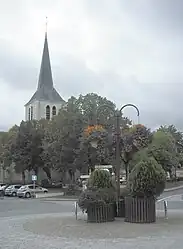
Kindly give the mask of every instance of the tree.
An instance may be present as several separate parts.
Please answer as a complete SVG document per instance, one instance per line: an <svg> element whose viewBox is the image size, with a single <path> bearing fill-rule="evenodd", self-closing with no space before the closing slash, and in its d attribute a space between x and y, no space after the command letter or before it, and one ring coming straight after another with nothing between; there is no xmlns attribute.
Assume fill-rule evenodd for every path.
<svg viewBox="0 0 183 249"><path fill-rule="evenodd" d="M13 158L14 163L15 161L16 167L15 165L15 170L22 173L22 178L24 183L25 181L25 172L26 170L30 171L33 170L37 176L40 167L43 167L44 163L42 159L41 160L41 155L43 151L42 142L43 137L43 133L42 129L39 129L39 125L37 121L32 121L26 122L22 121L21 123L15 140L11 147L11 151Z"/></svg>
<svg viewBox="0 0 183 249"><path fill-rule="evenodd" d="M139 124L131 127L129 127L123 131L121 139L122 161L123 160L125 166L126 176L126 180L128 177L129 164L135 154L142 149L146 147L151 143L152 139L152 133L149 129L142 125Z"/></svg>
<svg viewBox="0 0 183 249"><path fill-rule="evenodd" d="M64 173L68 172L71 180L74 180L74 174L77 168L75 162L76 155L80 145L80 137L83 130L84 124L83 116L82 115L75 106L73 97L68 102L66 106L60 110L59 114L51 121L49 126L45 134L45 138L44 140L47 146L44 153L51 159L50 163L54 169Z"/></svg>
<svg viewBox="0 0 183 249"><path fill-rule="evenodd" d="M153 157L145 157L147 158L143 160L136 164L132 171L131 171L128 183L128 187L130 190L130 194L134 197L141 197L141 198L154 196L155 197L159 196L163 191L165 187L166 177L165 171L162 168Z"/></svg>
<svg viewBox="0 0 183 249"><path fill-rule="evenodd" d="M175 141L175 144L177 153L177 157L181 166L183 165L183 133L177 130L177 129L174 125L170 125L168 126L162 126L157 130L160 131L164 132L170 134L171 134Z"/></svg>
<svg viewBox="0 0 183 249"><path fill-rule="evenodd" d="M3 170L8 170L10 167L13 161L12 162L11 146L15 139L16 135L18 131L18 126L14 125L8 132L1 132L0 139L0 160L3 167Z"/></svg>
<svg viewBox="0 0 183 249"><path fill-rule="evenodd" d="M162 166L165 171L170 173L171 176L172 174L172 169L178 166L179 162L179 160L177 160L177 154L176 149L175 140L171 134L160 130L156 132L155 132L153 136L152 144L149 147L149 154L151 154L156 160Z"/></svg>
<svg viewBox="0 0 183 249"><path fill-rule="evenodd" d="M114 163L115 153L115 138L114 138L116 130L116 107L114 103L109 100L98 95L93 93L84 96L80 95L78 99L75 99L74 103L78 111L83 115L84 123L85 127L83 127L83 130L87 129L94 126L98 123L106 132L106 134L101 134L102 136L98 144L97 150L92 147L89 140L83 132L83 136L81 137L80 150L78 151L77 164L82 165L82 169L87 168L87 170L83 170L86 172L89 168L93 169L94 165L98 163L99 164L109 164ZM127 128L127 125L132 123L127 118L121 117L120 120L120 125L121 129L123 128Z"/></svg>

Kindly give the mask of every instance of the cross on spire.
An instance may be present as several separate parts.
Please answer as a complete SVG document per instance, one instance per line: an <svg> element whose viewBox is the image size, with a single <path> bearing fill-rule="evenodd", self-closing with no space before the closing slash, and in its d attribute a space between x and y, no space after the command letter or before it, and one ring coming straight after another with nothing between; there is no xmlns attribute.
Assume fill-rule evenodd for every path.
<svg viewBox="0 0 183 249"><path fill-rule="evenodd" d="M48 17L46 15L46 22L45 26L46 32L45 32L47 35L47 31L48 21Z"/></svg>

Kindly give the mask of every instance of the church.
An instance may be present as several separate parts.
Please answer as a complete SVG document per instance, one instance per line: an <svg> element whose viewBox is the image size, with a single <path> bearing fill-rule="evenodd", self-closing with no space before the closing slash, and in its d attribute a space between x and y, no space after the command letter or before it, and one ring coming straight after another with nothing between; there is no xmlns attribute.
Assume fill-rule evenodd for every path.
<svg viewBox="0 0 183 249"><path fill-rule="evenodd" d="M38 82L37 89L36 91L31 98L25 105L25 119L26 121L35 120L45 119L50 120L54 116L58 114L59 110L65 103L65 102L54 87L53 82L51 66L49 53L48 42L47 33L46 31L45 36L44 45L42 57L41 65Z"/></svg>

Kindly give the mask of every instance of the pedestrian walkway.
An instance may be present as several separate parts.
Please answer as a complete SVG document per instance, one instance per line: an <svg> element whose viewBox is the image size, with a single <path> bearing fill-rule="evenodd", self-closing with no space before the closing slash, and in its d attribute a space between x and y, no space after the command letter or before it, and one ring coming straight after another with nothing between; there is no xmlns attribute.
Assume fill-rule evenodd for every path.
<svg viewBox="0 0 183 249"><path fill-rule="evenodd" d="M20 249L30 249L34 247L38 249L84 249L88 248L93 249L132 249L136 248L143 249L170 249L174 248L178 249L182 249L183 239L182 235L183 223L183 210L169 212L169 219L165 221L162 211L158 211L158 216L157 223L153 224L134 224L124 223L122 219L118 219L114 222L109 223L93 224L87 223L81 216L77 222L74 216L69 213L58 214L36 215L6 218L1 219L0 227L1 231L0 242L2 248L11 249L19 248Z"/></svg>

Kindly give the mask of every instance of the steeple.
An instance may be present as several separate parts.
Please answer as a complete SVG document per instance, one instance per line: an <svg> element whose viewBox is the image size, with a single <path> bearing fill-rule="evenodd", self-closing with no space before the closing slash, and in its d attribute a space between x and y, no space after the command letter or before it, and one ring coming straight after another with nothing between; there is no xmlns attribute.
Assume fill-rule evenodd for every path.
<svg viewBox="0 0 183 249"><path fill-rule="evenodd" d="M45 87L51 89L53 88L53 83L51 67L50 60L48 45L47 35L47 31L45 34L45 36L44 47L42 57L40 72L39 77L38 86L38 90Z"/></svg>
<svg viewBox="0 0 183 249"><path fill-rule="evenodd" d="M50 59L48 46L47 29L47 23L46 25L46 29L45 36L44 45L41 63L41 67L40 70L38 83L37 90L34 94L30 100L25 106L29 105L30 104L34 101L36 100L39 101L47 101L57 103L61 102L63 103L65 102L61 97L54 87L53 84L52 73Z"/></svg>

